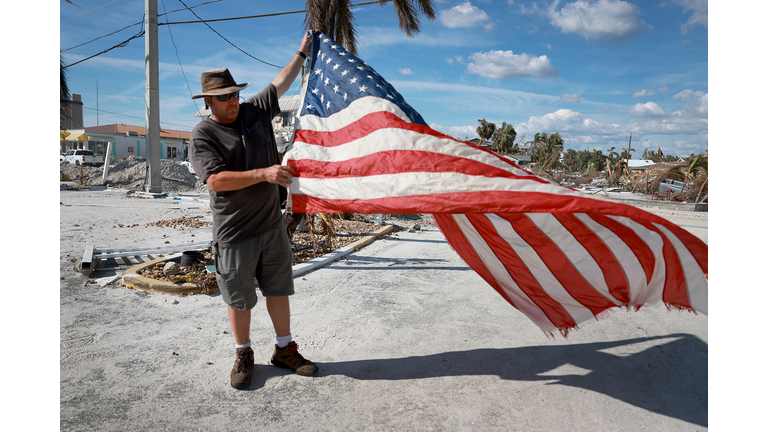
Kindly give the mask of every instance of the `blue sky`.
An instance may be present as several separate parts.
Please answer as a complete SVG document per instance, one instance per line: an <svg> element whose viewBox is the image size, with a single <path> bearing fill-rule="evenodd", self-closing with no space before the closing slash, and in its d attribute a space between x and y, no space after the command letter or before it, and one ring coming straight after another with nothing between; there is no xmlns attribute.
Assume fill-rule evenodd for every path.
<svg viewBox="0 0 768 432"><path fill-rule="evenodd" d="M708 150L709 38L707 1L695 0L644 1L636 0L520 1L516 0L435 1L437 20L429 21L422 16L421 34L411 39L399 30L392 4L354 7L359 56L390 82L433 128L462 139L475 137L479 118L501 125L513 123L520 139L531 140L537 132L561 133L567 150L624 148L632 135L633 158L640 158L644 149L662 149L664 153L683 156ZM246 94L256 93L270 82L279 69L251 58L237 48L265 62L281 66L288 62L299 45L304 25L304 13L209 23L238 49L201 23L159 26L161 127L190 131L200 119L193 116L201 104L190 97L200 91L199 74L207 70L228 66L237 82L251 82ZM144 125L144 38L138 38L121 47L66 69L72 93L82 94L86 126L115 123ZM125 41L143 28L140 24L76 48L68 49L143 20L144 0L73 0L77 7L61 0L59 14L59 49L64 51L65 64L73 63ZM184 0L204 20L304 10L305 1L276 2L224 0L203 4L206 0ZM158 0L160 23L198 20L179 0ZM298 79L288 94L298 90Z"/></svg>

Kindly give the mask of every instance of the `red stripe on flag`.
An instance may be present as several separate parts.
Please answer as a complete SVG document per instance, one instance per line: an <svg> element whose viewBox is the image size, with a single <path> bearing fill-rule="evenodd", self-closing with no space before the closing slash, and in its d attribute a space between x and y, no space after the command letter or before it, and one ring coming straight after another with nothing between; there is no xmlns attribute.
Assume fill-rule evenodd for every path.
<svg viewBox="0 0 768 432"><path fill-rule="evenodd" d="M688 294L687 285L682 266L676 251L670 240L659 229L649 222L642 221L641 224L647 228L660 234L663 240L663 246L662 251L665 263L665 276L662 300L666 305L688 310L693 310Z"/></svg>
<svg viewBox="0 0 768 432"><path fill-rule="evenodd" d="M658 222L668 229L684 244L686 248L693 256L699 265L704 275L708 275L708 247L703 241L689 232L670 222L664 220L659 222Z"/></svg>
<svg viewBox="0 0 768 432"><path fill-rule="evenodd" d="M335 178L356 177L413 172L455 172L467 175L524 179L546 184L545 180L531 176L518 176L502 169L491 166L484 163L456 156L411 150L386 150L371 155L335 162L324 162L304 159L296 160L287 160L286 164L297 170L296 177L307 178Z"/></svg>
<svg viewBox="0 0 768 432"><path fill-rule="evenodd" d="M524 214L516 213L507 213L498 215L510 222L515 231L527 244L533 248L550 271L557 279L563 287L574 299L587 308L596 316L606 310L616 306L593 288L591 284L584 278L558 246L544 233L537 226L533 221Z"/></svg>
<svg viewBox="0 0 768 432"><path fill-rule="evenodd" d="M629 284L623 268L613 253L607 246L600 237L595 234L587 227L574 214L553 213L554 217L561 223L588 252L600 267L610 293L619 301L626 305L629 301Z"/></svg>
<svg viewBox="0 0 768 432"><path fill-rule="evenodd" d="M364 214L382 213L386 214L435 213L537 213L559 214L578 213L599 213L630 217L634 220L665 221L661 218L626 205L571 195L560 195L551 193L519 191L484 191L478 192L434 193L427 195L419 195L363 199L327 199L292 193L295 213L331 213L354 212Z"/></svg>
<svg viewBox="0 0 768 432"><path fill-rule="evenodd" d="M643 267L646 277L646 284L649 283L653 275L655 264L655 258L653 253L647 243L640 238L633 230L617 221L602 214L596 213L587 215L601 225L609 229L625 243L632 251Z"/></svg>
<svg viewBox="0 0 768 432"><path fill-rule="evenodd" d="M542 288L539 282L523 261L506 240L502 238L485 215L468 214L467 217L492 250L498 259L502 262L510 276L521 289L546 315L551 322L559 329L566 329L575 328L576 322L567 311Z"/></svg>
<svg viewBox="0 0 768 432"><path fill-rule="evenodd" d="M342 145L364 137L381 129L393 128L412 131L420 134L442 139L446 139L463 143L493 155L502 160L498 155L488 150L464 141L459 141L452 137L437 131L427 126L415 123L406 122L391 112L385 111L378 111L363 116L346 126L334 131L324 131L308 129L296 129L294 141L325 147L332 147Z"/></svg>
<svg viewBox="0 0 768 432"><path fill-rule="evenodd" d="M502 288L500 287L495 279L485 266L470 243L466 238L454 219L450 214L434 214L433 216L438 226L445 236L450 246L456 251L469 267L473 269L479 275L489 284L507 301L513 306L519 309Z"/></svg>

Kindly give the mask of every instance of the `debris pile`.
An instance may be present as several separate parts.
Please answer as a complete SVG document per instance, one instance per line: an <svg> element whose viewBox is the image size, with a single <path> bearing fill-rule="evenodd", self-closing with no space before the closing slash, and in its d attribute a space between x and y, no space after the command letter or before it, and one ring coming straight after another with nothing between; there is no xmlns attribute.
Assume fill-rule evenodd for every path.
<svg viewBox="0 0 768 432"><path fill-rule="evenodd" d="M212 225L211 221L200 220L201 216L195 216L193 217L183 217L167 220L163 220L145 224L147 226L154 226L170 228L177 228L181 227L194 228L198 228Z"/></svg>
<svg viewBox="0 0 768 432"><path fill-rule="evenodd" d="M119 163L110 165L106 185L117 188L138 191L144 191L144 187L147 182L148 164L144 159L132 156L122 159ZM169 160L161 160L161 179L163 192L173 192L180 193L187 192L208 193L206 185L182 163ZM102 185L103 167L75 166L65 161L60 163L60 178L75 182L83 186L97 186Z"/></svg>
<svg viewBox="0 0 768 432"><path fill-rule="evenodd" d="M697 203L708 202L708 172L702 167L696 167L691 171L686 163L658 163L654 166L644 169L629 169L624 165L618 165L618 169L585 173L575 172L568 174L566 170L556 170L552 173L542 172L540 176L556 182L562 185L577 188L610 188L640 194L648 195L648 199L657 200L683 201L690 203ZM668 183L672 179L679 184L684 183L682 193L666 193L660 192L660 187L663 181Z"/></svg>

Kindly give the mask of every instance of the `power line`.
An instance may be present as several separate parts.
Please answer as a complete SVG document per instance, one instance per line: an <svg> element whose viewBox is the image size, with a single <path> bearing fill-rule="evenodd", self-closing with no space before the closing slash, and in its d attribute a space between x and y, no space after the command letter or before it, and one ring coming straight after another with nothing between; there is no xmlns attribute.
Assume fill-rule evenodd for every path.
<svg viewBox="0 0 768 432"><path fill-rule="evenodd" d="M83 109L84 109L101 112L102 113L106 113L120 116L125 117L137 119L142 120L146 120L144 119L146 118L142 117L133 116L125 114L112 112L100 109L98 110L84 106ZM194 126L184 125L177 124L168 122L160 122L167 125L171 125L183 127L188 128L193 130Z"/></svg>
<svg viewBox="0 0 768 432"><path fill-rule="evenodd" d="M258 18L286 15L290 14L305 13L308 11L306 10L302 10L256 15L246 16L226 18L212 19L204 20L195 14L198 19L197 21L183 21L160 23L157 25L167 25L184 24L201 23L236 20ZM349 7L353 7L374 4L388 3L393 0L377 0L360 3L350 4Z"/></svg>
<svg viewBox="0 0 768 432"><path fill-rule="evenodd" d="M172 35L170 26L168 27L169 31L169 35L177 57L181 71L191 97L194 97L192 92L184 71L179 55L178 50ZM198 107L195 100L193 98L192 100L195 105L196 109L198 109ZM162 0L163 8L165 12L164 0Z"/></svg>
<svg viewBox="0 0 768 432"><path fill-rule="evenodd" d="M222 1L223 0L212 0L193 6L189 8L194 8L208 4L214 3ZM186 8L183 8L179 9L173 10L169 12L165 12L164 14L158 16L168 15L169 14L181 11L185 11L188 9Z"/></svg>
<svg viewBox="0 0 768 432"><path fill-rule="evenodd" d="M141 21L127 26L121 29L116 31L96 38L78 45L59 51L62 53L79 47L90 43L95 41L112 35L134 26L139 25L143 23L143 21Z"/></svg>
<svg viewBox="0 0 768 432"><path fill-rule="evenodd" d="M78 61L62 67L62 69L66 69L70 67L85 61L103 54L112 50L113 49L121 47L125 47L132 40L144 36L145 31L142 29L140 32L128 39L116 45L101 52L85 58Z"/></svg>
<svg viewBox="0 0 768 432"><path fill-rule="evenodd" d="M193 13L198 19L198 21L170 22L160 23L158 25L182 24L191 23L202 23L209 27L212 31L238 50L250 57L262 63L278 68L283 67L269 63L257 58L243 50L227 39L211 27L207 22L223 21L245 19L265 17L308 12L306 10L292 11L258 15L217 19L207 20L202 20L191 8L214 2L214 1L203 3L195 6L189 7L182 0L178 0L184 5L186 9ZM119 47L124 47L132 40L144 35L143 28L141 32L122 42L114 46L103 51L61 68L66 69L82 62L98 56ZM360 3L352 4L348 6L353 7L392 1L392 0L377 0ZM142 20L141 24L145 23Z"/></svg>
<svg viewBox="0 0 768 432"><path fill-rule="evenodd" d="M142 88L129 91L129 90L124 88L120 88L113 86L107 85L102 83L98 83L95 81L87 80L82 78L76 77L67 77L70 78L75 79L87 82L94 84L96 84L100 87L107 87L131 93L139 91L143 92L146 91Z"/></svg>
<svg viewBox="0 0 768 432"><path fill-rule="evenodd" d="M60 22L60 25L62 25L88 15L108 6L120 1L121 0L114 0L111 2L96 8L92 10L79 15L64 21Z"/></svg>
<svg viewBox="0 0 768 432"><path fill-rule="evenodd" d="M243 50L227 39L222 35L201 19L195 12L188 8L190 12L203 22L208 28L219 36L224 40L237 49L248 56L264 64L278 68L282 68L282 66L278 66L267 62L257 58ZM178 0L186 7L187 7L185 3L181 0Z"/></svg>
<svg viewBox="0 0 768 432"><path fill-rule="evenodd" d="M100 39L113 35L122 31L128 28L138 25L143 24L143 20L127 26L121 29L116 31L96 38L91 40L69 48L60 51L62 53L85 45ZM201 6L222 1L223 0L213 0L190 7L195 8ZM175 12L184 11L188 10L183 8L182 9L178 9L158 15L158 18Z"/></svg>

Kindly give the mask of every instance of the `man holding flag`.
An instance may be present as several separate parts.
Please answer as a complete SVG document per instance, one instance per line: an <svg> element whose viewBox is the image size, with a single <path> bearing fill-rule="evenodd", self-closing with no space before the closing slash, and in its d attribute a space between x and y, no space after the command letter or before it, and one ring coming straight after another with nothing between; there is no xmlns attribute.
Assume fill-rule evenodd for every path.
<svg viewBox="0 0 768 432"><path fill-rule="evenodd" d="M276 344L271 361L274 365L290 369L300 375L311 376L317 373L319 367L299 354L297 344L292 341L289 298L294 292L292 273L292 251L280 205L280 187L286 187L295 172L293 168L280 165L271 119L280 113L278 100L288 89L299 73L311 40L307 33L294 57L260 93L240 103L239 92L250 84L237 84L226 68L204 72L201 77L202 93L192 98L204 98L206 106L211 108L211 117L202 120L192 131L189 148L190 160L196 173L209 186L211 211L213 215L213 252L215 256L217 282L227 309L236 345L236 361L231 373L231 386L237 389L246 389L251 382L254 359L250 336L251 310L257 303L254 278L266 299L267 309L276 333Z"/></svg>

